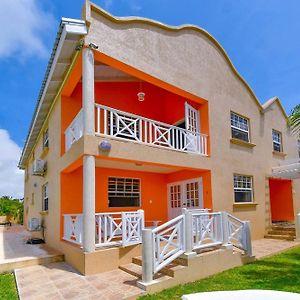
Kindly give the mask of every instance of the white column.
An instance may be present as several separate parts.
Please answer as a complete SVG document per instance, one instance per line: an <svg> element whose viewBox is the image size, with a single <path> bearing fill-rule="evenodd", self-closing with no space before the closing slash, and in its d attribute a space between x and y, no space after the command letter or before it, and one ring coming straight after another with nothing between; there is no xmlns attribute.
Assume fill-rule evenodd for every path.
<svg viewBox="0 0 300 300"><path fill-rule="evenodd" d="M95 249L95 156L87 155L83 157L83 238L83 250L86 252L93 252Z"/></svg>
<svg viewBox="0 0 300 300"><path fill-rule="evenodd" d="M85 252L93 252L95 249L95 157L90 155L85 155L83 158L83 238L83 248ZM89 48L83 48L82 65L83 65L82 80L82 96L83 118L83 135L95 135L94 106L94 56L93 51Z"/></svg>
<svg viewBox="0 0 300 300"><path fill-rule="evenodd" d="M142 282L145 283L150 283L153 279L153 250L154 252L153 245L153 234L151 229L143 229L142 234Z"/></svg>
<svg viewBox="0 0 300 300"><path fill-rule="evenodd" d="M95 120L94 111L95 110L94 103L94 56L93 51L89 48L84 48L83 51L82 62L83 66L82 79L82 95L83 117L83 131L84 135L95 135Z"/></svg>

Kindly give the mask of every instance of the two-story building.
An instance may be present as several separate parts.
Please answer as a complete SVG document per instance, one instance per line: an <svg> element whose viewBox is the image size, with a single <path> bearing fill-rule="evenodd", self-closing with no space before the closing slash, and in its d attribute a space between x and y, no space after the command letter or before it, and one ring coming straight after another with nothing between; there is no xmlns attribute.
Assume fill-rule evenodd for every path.
<svg viewBox="0 0 300 300"><path fill-rule="evenodd" d="M112 237L124 229L118 228L123 212L140 211L145 227L156 227L182 214L182 209L208 209L215 212L225 211L241 219L251 221L252 238L262 238L272 221L293 221L296 213L300 211L300 182L292 179L274 175L271 169L298 157L299 148L296 137L291 135L287 123L287 115L277 97L273 98L262 105L251 88L238 72L223 48L207 31L192 25L173 27L151 20L140 18L115 18L95 5L87 2L84 7L81 20L63 19L59 28L31 125L19 164L25 171L25 200L24 204L25 224L32 229L33 221L38 219L42 226L46 243L64 253L67 260L83 273L89 273L110 268L115 260L122 260L129 252L136 253L136 247L132 246L101 254L97 250L102 244L109 247Z"/></svg>

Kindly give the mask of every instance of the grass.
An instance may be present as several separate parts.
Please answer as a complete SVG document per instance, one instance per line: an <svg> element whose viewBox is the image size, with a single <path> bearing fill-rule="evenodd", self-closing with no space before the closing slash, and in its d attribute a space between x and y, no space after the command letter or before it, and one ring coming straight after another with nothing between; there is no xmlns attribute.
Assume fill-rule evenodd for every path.
<svg viewBox="0 0 300 300"><path fill-rule="evenodd" d="M156 294L143 296L139 298L144 300L161 299L181 299L182 294L188 294L193 293L226 290L261 289L285 291L291 292L300 293L300 246L277 255L272 256L243 266L234 268L204 279L195 282L177 286L173 288L168 289Z"/></svg>
<svg viewBox="0 0 300 300"><path fill-rule="evenodd" d="M17 300L18 298L17 292L14 275L11 273L3 273L5 274L0 274L0 299L3 300Z"/></svg>

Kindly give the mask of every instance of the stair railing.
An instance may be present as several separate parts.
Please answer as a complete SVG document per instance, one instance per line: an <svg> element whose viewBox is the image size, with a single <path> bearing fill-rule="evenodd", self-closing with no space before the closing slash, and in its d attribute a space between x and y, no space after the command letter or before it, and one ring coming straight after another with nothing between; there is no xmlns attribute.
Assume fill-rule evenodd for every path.
<svg viewBox="0 0 300 300"><path fill-rule="evenodd" d="M252 251L250 231L250 223L247 221L242 221L235 217L225 212L214 212L210 213L206 210L183 210L183 214L153 229L144 229L142 235L143 254L142 257L142 282L147 283L152 282L154 274L158 272L184 253L187 256L194 254L196 250L229 244L244 250L246 255L252 256Z"/></svg>

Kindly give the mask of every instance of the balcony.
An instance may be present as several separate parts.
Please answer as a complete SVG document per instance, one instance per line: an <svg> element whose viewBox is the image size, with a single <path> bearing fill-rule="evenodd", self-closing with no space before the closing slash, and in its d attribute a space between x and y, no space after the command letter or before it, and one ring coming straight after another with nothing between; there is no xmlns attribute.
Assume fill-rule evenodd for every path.
<svg viewBox="0 0 300 300"><path fill-rule="evenodd" d="M98 104L95 104L95 136L101 136L121 140L125 140L146 145L168 149L180 152L198 154L203 156L207 156L207 135L192 131L172 125L157 121L102 105ZM82 109L80 111L65 131L65 148L67 152L70 149L73 143L77 141L83 134L83 118Z"/></svg>

